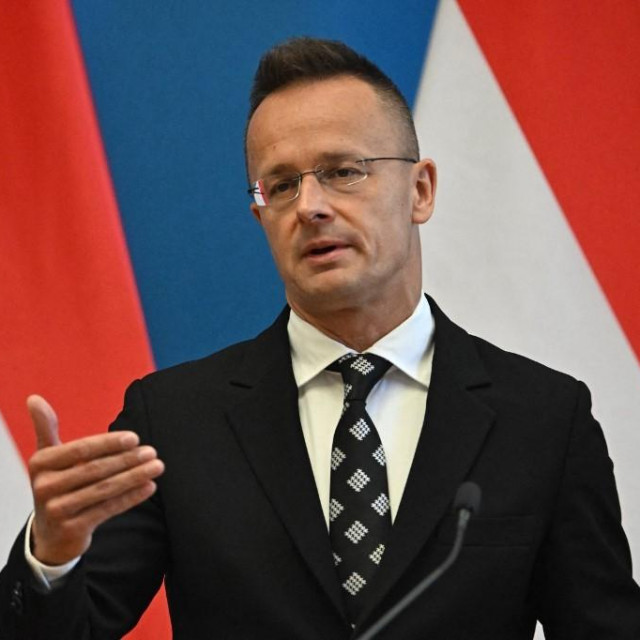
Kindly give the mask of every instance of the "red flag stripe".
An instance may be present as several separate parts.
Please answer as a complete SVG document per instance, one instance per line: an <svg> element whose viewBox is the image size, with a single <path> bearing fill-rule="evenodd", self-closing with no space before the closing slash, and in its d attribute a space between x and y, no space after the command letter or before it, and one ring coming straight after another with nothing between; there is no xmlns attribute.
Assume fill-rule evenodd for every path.
<svg viewBox="0 0 640 640"><path fill-rule="evenodd" d="M459 4L588 260L636 354L640 358L640 321L638 287L640 280L640 260L637 255L640 242L640 130L640 84L636 81L640 62L640 4L635 0L586 3L576 0L565 2L514 3L508 0L459 0Z"/></svg>
<svg viewBox="0 0 640 640"><path fill-rule="evenodd" d="M103 431L120 406L124 388L131 379L153 369L153 361L90 94L70 7L67 2L4 2L0 8L0 144L0 408L24 459L32 453L34 440L24 405L25 396L36 391L49 399L59 413L63 440ZM162 604L133 637L169 638L170 630Z"/></svg>

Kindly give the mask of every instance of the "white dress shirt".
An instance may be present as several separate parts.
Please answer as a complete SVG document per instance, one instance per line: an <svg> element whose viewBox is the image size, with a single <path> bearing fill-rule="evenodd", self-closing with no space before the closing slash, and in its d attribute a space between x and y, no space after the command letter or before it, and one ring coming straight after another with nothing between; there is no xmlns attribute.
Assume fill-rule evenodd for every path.
<svg viewBox="0 0 640 640"><path fill-rule="evenodd" d="M367 401L367 410L378 430L386 457L392 522L397 513L424 421L433 355L434 322L426 298L422 295L415 310L409 318L370 347L367 352L383 357L392 363L392 367L370 392ZM288 325L294 375L299 393L298 401L301 424L325 520L329 527L330 475L330 463L333 435L341 414L344 396L342 379L339 373L325 370L327 366L352 350L321 332L292 311Z"/></svg>

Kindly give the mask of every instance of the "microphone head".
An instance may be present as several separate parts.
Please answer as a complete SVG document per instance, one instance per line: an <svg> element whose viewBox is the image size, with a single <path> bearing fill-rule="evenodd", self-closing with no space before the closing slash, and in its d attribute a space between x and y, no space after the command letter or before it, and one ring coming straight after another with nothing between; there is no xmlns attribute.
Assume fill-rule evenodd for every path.
<svg viewBox="0 0 640 640"><path fill-rule="evenodd" d="M481 501L481 490L477 484L473 482L467 481L462 484L458 489L454 500L453 509L457 512L464 508L474 514L479 512Z"/></svg>

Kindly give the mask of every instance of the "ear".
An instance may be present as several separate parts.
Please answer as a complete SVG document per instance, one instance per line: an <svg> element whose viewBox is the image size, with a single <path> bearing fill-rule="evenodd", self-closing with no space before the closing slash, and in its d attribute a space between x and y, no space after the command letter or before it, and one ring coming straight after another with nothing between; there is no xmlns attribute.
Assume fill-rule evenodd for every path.
<svg viewBox="0 0 640 640"><path fill-rule="evenodd" d="M260 225L262 225L262 221L260 209L256 203L251 203L250 205L250 209L253 215L256 219Z"/></svg>
<svg viewBox="0 0 640 640"><path fill-rule="evenodd" d="M413 180L414 178L414 188L412 212L412 222L415 224L424 224L429 220L434 210L436 185L437 183L437 173L435 164L432 160L427 158L420 161L414 165Z"/></svg>

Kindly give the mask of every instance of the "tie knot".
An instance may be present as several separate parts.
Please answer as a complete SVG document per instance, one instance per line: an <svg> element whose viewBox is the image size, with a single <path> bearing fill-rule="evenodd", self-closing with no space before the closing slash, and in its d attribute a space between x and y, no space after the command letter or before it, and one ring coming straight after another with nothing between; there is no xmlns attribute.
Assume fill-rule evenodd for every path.
<svg viewBox="0 0 640 640"><path fill-rule="evenodd" d="M391 366L390 362L383 358L369 353L364 354L348 353L329 365L326 369L341 372L345 388L345 402L360 400L365 401L370 391Z"/></svg>

